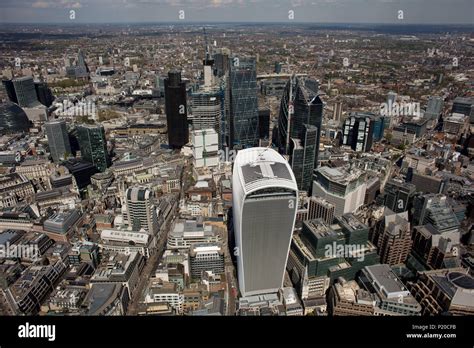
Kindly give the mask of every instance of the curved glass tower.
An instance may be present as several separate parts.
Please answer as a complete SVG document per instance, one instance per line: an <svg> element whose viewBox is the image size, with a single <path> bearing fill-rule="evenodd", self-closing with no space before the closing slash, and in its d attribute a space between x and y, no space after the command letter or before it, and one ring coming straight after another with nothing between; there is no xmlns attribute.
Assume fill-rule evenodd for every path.
<svg viewBox="0 0 474 348"><path fill-rule="evenodd" d="M282 287L284 274L298 206L298 189L294 175L287 161L274 150L267 148L250 148L239 151L236 157L233 170L233 210L235 239L239 287L243 297L261 294L276 293Z"/></svg>

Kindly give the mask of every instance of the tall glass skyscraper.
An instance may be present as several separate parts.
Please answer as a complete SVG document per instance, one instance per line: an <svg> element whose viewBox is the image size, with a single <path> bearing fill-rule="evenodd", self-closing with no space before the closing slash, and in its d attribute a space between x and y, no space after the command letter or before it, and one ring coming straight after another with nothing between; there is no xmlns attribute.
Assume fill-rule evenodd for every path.
<svg viewBox="0 0 474 348"><path fill-rule="evenodd" d="M36 91L34 83L33 78L28 76L13 79L13 83L16 96L19 106L24 107L33 107L39 105L39 102L37 98Z"/></svg>
<svg viewBox="0 0 474 348"><path fill-rule="evenodd" d="M261 294L276 293L282 287L285 269L298 206L298 190L295 178L287 161L273 149L256 147L239 151L234 162L233 175L233 217L236 249L233 250L237 257L239 287L243 297Z"/></svg>
<svg viewBox="0 0 474 348"><path fill-rule="evenodd" d="M104 172L110 165L110 159L107 150L107 144L105 136L105 131L103 125L88 125L84 124L77 127L77 135L82 158L96 166L99 171Z"/></svg>
<svg viewBox="0 0 474 348"><path fill-rule="evenodd" d="M280 152L284 154L289 154L291 138L296 138L301 139L305 136L303 124L314 126L318 129L317 131L316 148L314 160L314 167L317 167L319 151L320 136L323 116L323 103L316 91L305 86L305 81L297 76L293 76L288 82L283 93L280 109L278 124L278 136Z"/></svg>
<svg viewBox="0 0 474 348"><path fill-rule="evenodd" d="M302 130L300 138L292 138L290 144L290 152L289 150L290 157L289 162L293 171L299 190L309 191L311 188L314 165L314 159L316 155L318 128L314 126L304 124Z"/></svg>
<svg viewBox="0 0 474 348"><path fill-rule="evenodd" d="M234 148L239 149L257 146L259 138L258 115L257 85L256 76L256 62L254 57L248 58L232 57L230 61L229 85L230 91L230 118L229 122L230 130L230 145Z"/></svg>
<svg viewBox="0 0 474 348"><path fill-rule="evenodd" d="M168 135L169 146L173 148L180 148L189 142L189 132L187 120L187 113L186 90L185 82L181 78L181 72L178 70L171 70L168 74L168 78L165 79L165 106L167 119Z"/></svg>
<svg viewBox="0 0 474 348"><path fill-rule="evenodd" d="M68 134L65 121L63 120L55 120L45 123L45 130L48 140L49 147L51 156L54 162L59 162L67 158L67 155L72 153Z"/></svg>

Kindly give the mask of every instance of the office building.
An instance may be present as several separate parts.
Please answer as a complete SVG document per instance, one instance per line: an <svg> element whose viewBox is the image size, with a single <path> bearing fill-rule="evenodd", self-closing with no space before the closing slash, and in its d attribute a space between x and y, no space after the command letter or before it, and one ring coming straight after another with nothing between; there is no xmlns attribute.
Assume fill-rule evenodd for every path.
<svg viewBox="0 0 474 348"><path fill-rule="evenodd" d="M219 77L223 77L230 69L230 65L231 61L229 60L230 54L231 54L229 49L225 48L219 48L213 56L214 60L214 71L216 76Z"/></svg>
<svg viewBox="0 0 474 348"><path fill-rule="evenodd" d="M343 145L351 147L351 149L357 152L365 152L370 151L371 147L372 147L373 137L374 120L375 116L374 114L370 114L355 112L357 113L351 113L348 118L344 121L343 128L342 143Z"/></svg>
<svg viewBox="0 0 474 348"><path fill-rule="evenodd" d="M334 284L330 289L328 293L328 313L332 316L371 316L375 315L376 305L376 297L368 291L361 288L355 280L347 281L343 278L339 278L337 283Z"/></svg>
<svg viewBox="0 0 474 348"><path fill-rule="evenodd" d="M314 159L314 168L317 167L319 151L320 136L322 124L323 104L318 94L306 85L306 80L293 76L288 82L284 91L280 106L280 110L278 122L278 139L280 152L284 154L289 154L291 139L304 137L304 130L303 125L307 124L317 128L316 147L316 151Z"/></svg>
<svg viewBox="0 0 474 348"><path fill-rule="evenodd" d="M37 314L45 298L54 290L56 285L60 280L66 269L66 265L61 261L59 260L52 264L43 266L39 265L33 265L27 268L16 282L11 286L7 296L10 297L18 312L17 314L33 315Z"/></svg>
<svg viewBox="0 0 474 348"><path fill-rule="evenodd" d="M187 144L189 140L189 131L187 117L186 83L181 78L181 72L178 70L171 70L168 74L168 78L165 79L165 107L167 119L168 135L168 143L171 148L180 148Z"/></svg>
<svg viewBox="0 0 474 348"><path fill-rule="evenodd" d="M221 245L217 243L213 243L211 244L193 244L190 249L189 254L190 274L193 279L201 279L203 272L211 271L215 274L219 274L224 273L224 251Z"/></svg>
<svg viewBox="0 0 474 348"><path fill-rule="evenodd" d="M390 267L388 264L377 264L375 265L367 266L362 269L359 279L359 284L367 291L375 295L376 301L376 315L390 315L397 316L401 315L410 316L417 316L421 315L422 310L421 306Z"/></svg>
<svg viewBox="0 0 474 348"><path fill-rule="evenodd" d="M98 124L94 125L83 124L77 127L77 136L81 153L81 158L93 164L100 172L104 172L110 165L110 158L107 149L107 144L104 127Z"/></svg>
<svg viewBox="0 0 474 348"><path fill-rule="evenodd" d="M43 105L49 107L51 106L54 100L54 97L51 90L48 86L46 82L35 82L34 84L38 101Z"/></svg>
<svg viewBox="0 0 474 348"><path fill-rule="evenodd" d="M219 161L219 156L218 152L219 148L218 141L218 135L214 129L211 128L209 129L196 130L192 131L193 159L193 164L194 168L213 167L217 166Z"/></svg>
<svg viewBox="0 0 474 348"><path fill-rule="evenodd" d="M189 249L194 244L200 244L215 243L222 242L217 227L209 223L203 222L202 218L198 218L197 220L184 220L180 219L175 222L168 235L167 244L167 249Z"/></svg>
<svg viewBox="0 0 474 348"><path fill-rule="evenodd" d="M95 284L104 283L112 284L116 283L123 284L127 289L129 298L138 284L140 274L145 264L145 258L137 252L133 251L127 254L111 252L103 256L103 260L90 279L91 285Z"/></svg>
<svg viewBox="0 0 474 348"><path fill-rule="evenodd" d="M334 220L335 206L324 199L320 197L312 196L308 200L308 210L307 219L312 220L321 218L322 220L328 224L332 224L333 220Z"/></svg>
<svg viewBox="0 0 474 348"><path fill-rule="evenodd" d="M414 226L430 224L440 232L453 231L459 231L460 224L449 203L446 196L439 194L426 194L424 195L419 195L415 197L413 205L413 222Z"/></svg>
<svg viewBox="0 0 474 348"><path fill-rule="evenodd" d="M474 123L474 99L473 97L467 98L469 97L458 97L454 99L454 100L452 108L452 113L459 113L470 117L470 123Z"/></svg>
<svg viewBox="0 0 474 348"><path fill-rule="evenodd" d="M332 168L325 166L314 171L312 195L321 197L335 206L335 215L342 215L348 213L355 212L358 208L364 204L366 189L365 173L358 169L347 167Z"/></svg>
<svg viewBox="0 0 474 348"><path fill-rule="evenodd" d="M416 192L416 187L412 184L393 179L390 179L385 186L384 193L384 205L394 212L398 213L406 211L411 207L413 202L413 198Z"/></svg>
<svg viewBox="0 0 474 348"><path fill-rule="evenodd" d="M295 176L298 185L298 189L304 191L310 191L314 166L314 161L317 151L318 127L304 124L302 127L301 138L292 138L290 143L289 156L290 154L289 162Z"/></svg>
<svg viewBox="0 0 474 348"><path fill-rule="evenodd" d="M54 162L58 163L62 160L67 159L68 156L72 154L69 139L69 137L66 126L66 122L63 120L54 120L49 122L45 123L45 131L48 139L48 143L51 156Z"/></svg>
<svg viewBox="0 0 474 348"><path fill-rule="evenodd" d="M24 107L31 108L39 105L39 102L37 98L36 91L33 79L34 77L28 76L17 78L12 80L17 100L20 107Z"/></svg>
<svg viewBox="0 0 474 348"><path fill-rule="evenodd" d="M5 134L19 132L26 132L31 128L32 124L25 112L22 108L15 104L4 103L6 104L0 105L0 134Z"/></svg>
<svg viewBox="0 0 474 348"><path fill-rule="evenodd" d="M412 233L412 239L413 243L412 248L412 253L418 261L420 263L427 269L434 269L452 267L455 265L459 265L460 235L459 231L447 231L441 232L432 225L430 224L419 226L414 226Z"/></svg>
<svg viewBox="0 0 474 348"><path fill-rule="evenodd" d="M43 225L45 231L54 233L59 234L67 234L75 226L81 221L81 214L76 210L72 210L67 212L60 212L56 213L51 216L46 220L45 220Z"/></svg>
<svg viewBox="0 0 474 348"><path fill-rule="evenodd" d="M233 215L235 242L237 253L237 263L239 287L243 297L260 294L275 293L282 287L285 268L286 264L298 206L298 191L296 181L290 167L284 158L275 151L267 148L253 148L239 151L234 162L233 177Z"/></svg>
<svg viewBox="0 0 474 348"><path fill-rule="evenodd" d="M270 110L267 106L263 108L259 108L258 112L259 118L259 139L264 140L269 139L270 129Z"/></svg>
<svg viewBox="0 0 474 348"><path fill-rule="evenodd" d="M153 193L149 189L141 187L127 188L126 195L127 221L130 229L138 232L142 230L146 231L149 235L156 235L159 229L156 209L153 200Z"/></svg>
<svg viewBox="0 0 474 348"><path fill-rule="evenodd" d="M425 118L430 119L438 120L443 110L444 105L444 101L442 97L432 96L430 96L428 100L427 106L424 115Z"/></svg>
<svg viewBox="0 0 474 348"><path fill-rule="evenodd" d="M78 188L81 190L85 189L91 182L91 177L99 171L93 164L86 161L75 159L70 159L62 163L68 170L73 176ZM70 182L70 176L66 176L59 179L51 179L52 183L56 182L57 184L61 183L65 181Z"/></svg>
<svg viewBox="0 0 474 348"><path fill-rule="evenodd" d="M1 81L3 82L2 83L5 91L9 100L13 103L18 104L18 100L16 94L14 85L12 80L6 79Z"/></svg>
<svg viewBox="0 0 474 348"><path fill-rule="evenodd" d="M408 286L415 299L422 305L422 315L452 315L457 316L462 315L466 315L470 316L474 315L474 278L469 274L467 269L461 268L454 268L450 269L443 269L420 272L420 275L415 282L409 282Z"/></svg>
<svg viewBox="0 0 474 348"><path fill-rule="evenodd" d="M220 89L215 88L213 89L201 89L197 92L191 94L192 99L191 109L192 107L192 114L193 130L199 130L213 128L217 134L220 134L221 119L222 119L224 111L223 107L224 92Z"/></svg>
<svg viewBox="0 0 474 348"><path fill-rule="evenodd" d="M410 252L412 244L411 235L410 224L408 220L408 212L404 212L396 214L387 208L385 208L383 217L377 222L374 228L374 232L371 238L372 243L377 246L380 257L380 262L391 266L405 263Z"/></svg>
<svg viewBox="0 0 474 348"><path fill-rule="evenodd" d="M259 138L259 123L256 72L256 63L255 58L251 57L244 58L240 57L232 57L230 60L229 85L230 99L230 118L229 122L230 136L230 146L236 149L240 149L257 146Z"/></svg>

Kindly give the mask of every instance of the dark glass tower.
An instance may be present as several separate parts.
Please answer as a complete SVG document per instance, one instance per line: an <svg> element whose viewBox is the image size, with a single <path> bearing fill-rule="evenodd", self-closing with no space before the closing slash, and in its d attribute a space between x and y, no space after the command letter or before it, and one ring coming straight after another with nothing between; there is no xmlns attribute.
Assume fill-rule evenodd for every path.
<svg viewBox="0 0 474 348"><path fill-rule="evenodd" d="M185 82L182 81L181 76L181 72L177 70L173 70L168 73L168 78L165 79L165 106L167 118L168 136L169 146L173 148L182 148L189 140L189 132L187 120L187 112L186 91Z"/></svg>
<svg viewBox="0 0 474 348"><path fill-rule="evenodd" d="M316 147L314 159L314 168L316 168L318 159L319 151L320 135L322 123L323 111L323 103L318 94L313 90L305 86L305 81L294 75L288 82L285 88L282 98L278 123L278 140L281 153L289 155L291 138L301 138L304 124L317 127ZM289 118L292 121L288 122ZM287 126L290 122L290 127Z"/></svg>
<svg viewBox="0 0 474 348"><path fill-rule="evenodd" d="M49 147L51 155L53 161L57 163L64 159L67 159L67 156L71 154L71 149L65 120L54 120L49 122L45 123L45 130L48 140Z"/></svg>
<svg viewBox="0 0 474 348"><path fill-rule="evenodd" d="M259 138L257 89L256 72L256 63L255 58L246 58L232 57L230 63L229 85L230 89L230 145L234 148L239 149L257 146Z"/></svg>
<svg viewBox="0 0 474 348"><path fill-rule="evenodd" d="M290 144L290 157L289 162L293 171L299 190L309 191L311 187L314 165L314 159L316 154L318 131L317 127L304 124L300 138L292 138Z"/></svg>
<svg viewBox="0 0 474 348"><path fill-rule="evenodd" d="M46 105L44 106L50 107L54 101L54 97L51 90L47 85L47 83L43 82L35 82L35 87L37 98L41 104Z"/></svg>
<svg viewBox="0 0 474 348"><path fill-rule="evenodd" d="M110 165L110 159L107 150L107 144L105 136L105 131L103 125L81 125L77 127L77 135L82 158L96 166L99 171L104 172Z"/></svg>

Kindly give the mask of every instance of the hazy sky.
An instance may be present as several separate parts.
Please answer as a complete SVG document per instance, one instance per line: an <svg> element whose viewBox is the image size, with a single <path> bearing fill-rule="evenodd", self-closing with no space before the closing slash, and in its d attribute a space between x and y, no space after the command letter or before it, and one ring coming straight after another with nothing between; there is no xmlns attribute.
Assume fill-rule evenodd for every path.
<svg viewBox="0 0 474 348"><path fill-rule="evenodd" d="M180 11L184 11L184 22L200 21L205 22L289 22L289 10L295 11L293 21L300 22L331 23L399 23L446 24L450 23L463 24L474 24L474 0L0 0L0 22L58 23L63 22L107 23L118 22L171 22L178 21ZM75 11L75 20L70 19L70 9ZM400 9L403 11L403 20L398 19Z"/></svg>

